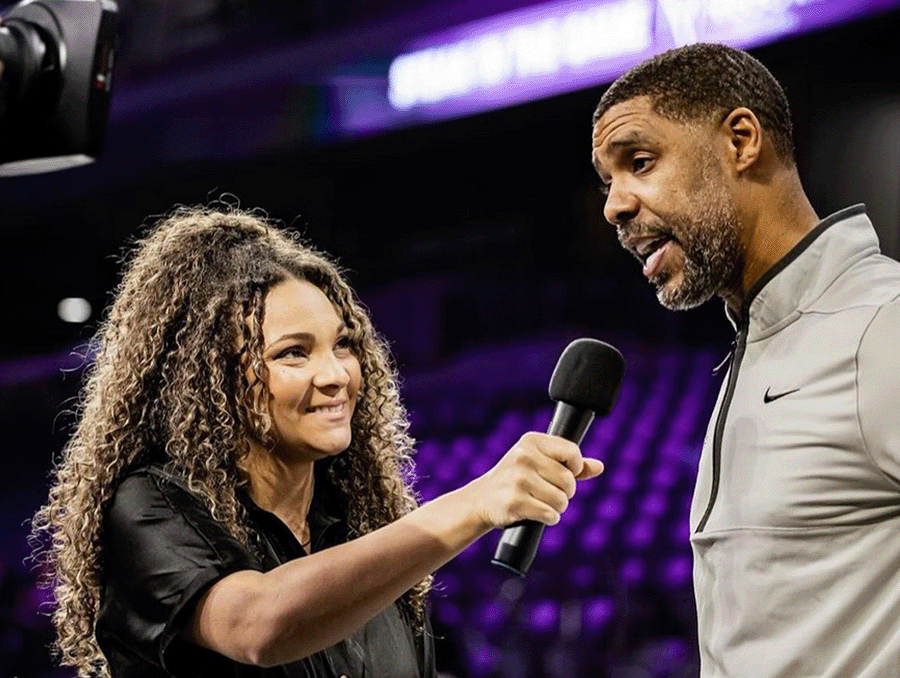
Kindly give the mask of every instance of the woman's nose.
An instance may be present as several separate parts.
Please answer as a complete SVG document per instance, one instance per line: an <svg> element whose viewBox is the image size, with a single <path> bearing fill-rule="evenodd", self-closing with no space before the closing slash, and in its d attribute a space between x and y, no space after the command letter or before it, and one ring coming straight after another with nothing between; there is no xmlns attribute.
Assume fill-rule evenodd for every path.
<svg viewBox="0 0 900 678"><path fill-rule="evenodd" d="M330 386L337 386L341 387L347 385L350 379L349 373L339 358L332 353L328 353L321 358L313 382L316 386L322 388Z"/></svg>

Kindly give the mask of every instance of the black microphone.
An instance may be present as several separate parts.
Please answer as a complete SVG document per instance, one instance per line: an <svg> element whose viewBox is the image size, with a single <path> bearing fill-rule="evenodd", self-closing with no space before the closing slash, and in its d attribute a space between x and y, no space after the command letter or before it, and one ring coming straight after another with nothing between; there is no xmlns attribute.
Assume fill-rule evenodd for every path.
<svg viewBox="0 0 900 678"><path fill-rule="evenodd" d="M550 380L549 391L550 399L558 403L547 432L580 444L595 415L604 416L609 413L618 395L624 372L624 360L620 352L611 346L595 339L581 338L570 343L561 354ZM524 520L505 527L491 563L522 576L527 573L534 559L545 525L536 521Z"/></svg>

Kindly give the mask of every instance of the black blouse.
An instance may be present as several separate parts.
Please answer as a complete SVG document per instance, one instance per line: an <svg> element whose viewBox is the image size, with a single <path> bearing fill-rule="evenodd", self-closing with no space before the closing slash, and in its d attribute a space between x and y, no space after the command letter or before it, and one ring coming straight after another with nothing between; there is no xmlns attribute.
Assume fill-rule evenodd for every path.
<svg viewBox="0 0 900 678"><path fill-rule="evenodd" d="M164 471L161 465L153 464L130 473L120 482L105 517L103 546L104 560L101 604L95 630L98 643L109 663L113 678L418 678L434 676L433 641L429 634L418 643L394 604L388 607L351 637L306 659L269 669L242 664L182 639L179 633L190 620L196 600L214 583L232 572L247 569L266 572L289 560L307 555L293 534L280 519L246 499L252 529L260 536L263 556L254 555L213 518L201 498L189 490L182 480ZM309 521L316 551L343 540L339 521L312 511Z"/></svg>

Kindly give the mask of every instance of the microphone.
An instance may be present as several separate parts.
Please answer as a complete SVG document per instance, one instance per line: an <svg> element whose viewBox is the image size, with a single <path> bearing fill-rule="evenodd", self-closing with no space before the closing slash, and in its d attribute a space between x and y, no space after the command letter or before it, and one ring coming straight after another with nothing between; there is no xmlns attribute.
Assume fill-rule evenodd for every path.
<svg viewBox="0 0 900 678"><path fill-rule="evenodd" d="M552 374L549 386L549 396L557 404L547 432L551 435L559 436L580 445L595 415L604 416L609 413L618 395L624 372L624 360L620 352L612 346L594 339L582 338L570 343L563 351ZM491 563L524 577L534 560L545 525L537 521L521 520L505 528Z"/></svg>

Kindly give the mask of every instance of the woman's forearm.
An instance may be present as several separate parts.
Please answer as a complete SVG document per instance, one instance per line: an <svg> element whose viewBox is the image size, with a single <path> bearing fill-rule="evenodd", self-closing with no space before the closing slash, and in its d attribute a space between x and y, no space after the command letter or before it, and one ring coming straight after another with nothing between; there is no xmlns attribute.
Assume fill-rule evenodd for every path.
<svg viewBox="0 0 900 678"><path fill-rule="evenodd" d="M293 661L327 647L345 638L412 587L488 531L492 527L473 517L467 496L467 487L440 497L393 523L360 538L285 564L264 575L268 630L257 663L269 666Z"/></svg>
<svg viewBox="0 0 900 678"><path fill-rule="evenodd" d="M603 470L599 461L583 459L574 443L542 434L526 434L493 469L461 488L437 498L391 524L352 541L288 562L264 574L247 571L237 572L216 583L198 603L188 635L190 640L241 662L270 666L301 659L344 639L396 599L489 530L527 518L555 525L575 491L575 480L596 476Z"/></svg>

